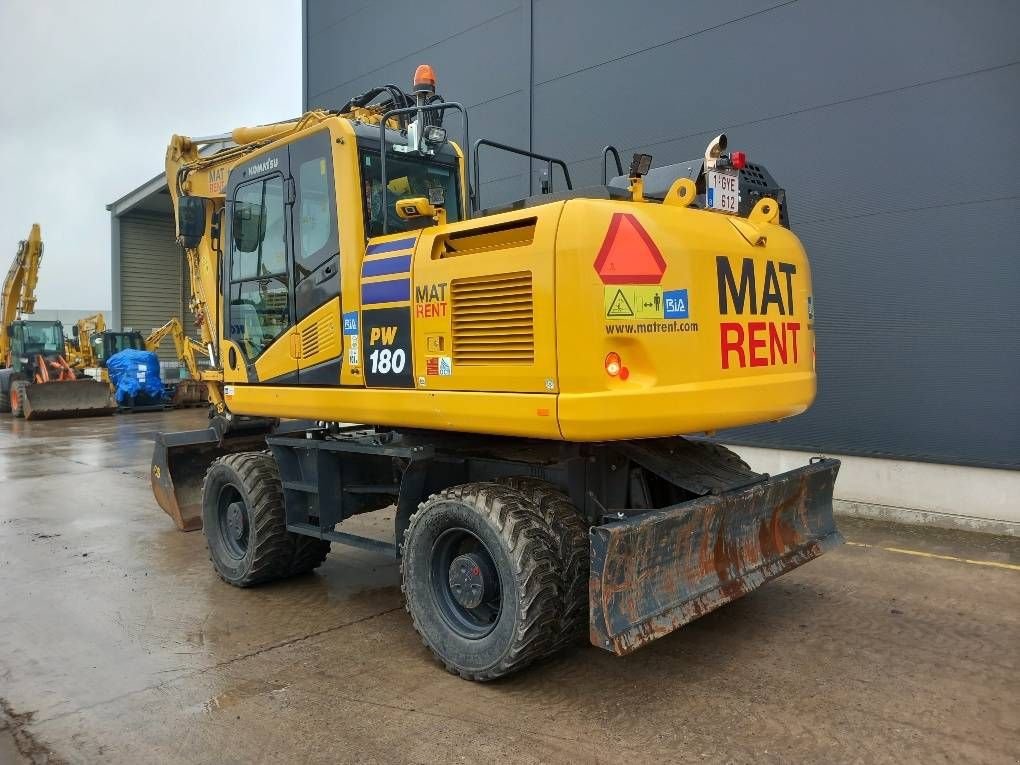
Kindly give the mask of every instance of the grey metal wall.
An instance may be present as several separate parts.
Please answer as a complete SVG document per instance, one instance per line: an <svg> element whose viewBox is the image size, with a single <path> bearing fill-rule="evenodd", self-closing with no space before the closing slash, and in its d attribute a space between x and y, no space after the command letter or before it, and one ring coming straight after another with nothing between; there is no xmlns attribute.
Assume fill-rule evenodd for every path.
<svg viewBox="0 0 1020 765"><path fill-rule="evenodd" d="M120 245L120 326L139 331L145 336L174 316L183 319L186 333L197 338L193 317L187 304L188 276L186 263L176 242L173 220L164 215L131 212L119 218ZM157 351L161 362L177 362L173 341L166 339Z"/></svg>
<svg viewBox="0 0 1020 765"><path fill-rule="evenodd" d="M812 410L787 422L724 434L739 443L1020 469L1020 193L1013 178L1020 154L1020 2L921 0L662 1L536 0L485 2L438 0L426 6L397 2L334 3L327 0L305 0L305 104L334 107L378 82L406 85L416 63L435 66L442 94L470 105L473 137L486 136L566 158L579 185L597 182L603 144L654 154L656 165L697 157L713 134L726 130L732 145L767 165L789 192L792 224L812 255L820 390ZM483 164L483 200L486 204L526 194L530 182L525 162L496 157Z"/></svg>

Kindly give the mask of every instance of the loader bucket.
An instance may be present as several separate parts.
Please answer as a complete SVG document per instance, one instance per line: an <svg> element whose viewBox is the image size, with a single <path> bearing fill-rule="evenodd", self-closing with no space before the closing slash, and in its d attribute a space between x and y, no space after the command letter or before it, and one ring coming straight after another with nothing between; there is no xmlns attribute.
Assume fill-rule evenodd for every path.
<svg viewBox="0 0 1020 765"><path fill-rule="evenodd" d="M108 384L89 379L57 381L30 384L23 388L23 410L25 419L29 420L107 415L112 414L117 408Z"/></svg>
<svg viewBox="0 0 1020 765"><path fill-rule="evenodd" d="M173 520L180 531L198 530L202 528L202 486L207 469L215 459L230 453L264 449L266 431L222 438L212 427L202 430L156 434L150 475L153 493L158 504Z"/></svg>
<svg viewBox="0 0 1020 765"><path fill-rule="evenodd" d="M753 590L844 542L832 514L832 496L839 460L824 459L744 488L709 496L591 528L590 635L592 644L622 656Z"/></svg>

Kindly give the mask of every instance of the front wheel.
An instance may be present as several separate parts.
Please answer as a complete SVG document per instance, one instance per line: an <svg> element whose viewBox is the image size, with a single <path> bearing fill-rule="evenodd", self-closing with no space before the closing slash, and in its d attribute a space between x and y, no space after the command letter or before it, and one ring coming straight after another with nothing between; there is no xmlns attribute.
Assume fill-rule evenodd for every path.
<svg viewBox="0 0 1020 765"><path fill-rule="evenodd" d="M28 384L25 380L13 381L10 392L10 411L16 417L24 417L24 405L25 389Z"/></svg>
<svg viewBox="0 0 1020 765"><path fill-rule="evenodd" d="M494 483L475 483L449 489L430 497L411 518L405 537L402 562L402 587L415 630L448 671L471 680L490 680L517 671L548 652L555 641L561 615L555 534L547 521L523 493Z"/></svg>
<svg viewBox="0 0 1020 765"><path fill-rule="evenodd" d="M281 483L278 468L271 455L263 452L244 452L225 456L215 461L207 473L203 487L203 526L211 559L219 576L233 586L246 587L310 571L322 563L329 549L329 542L292 533L287 530Z"/></svg>

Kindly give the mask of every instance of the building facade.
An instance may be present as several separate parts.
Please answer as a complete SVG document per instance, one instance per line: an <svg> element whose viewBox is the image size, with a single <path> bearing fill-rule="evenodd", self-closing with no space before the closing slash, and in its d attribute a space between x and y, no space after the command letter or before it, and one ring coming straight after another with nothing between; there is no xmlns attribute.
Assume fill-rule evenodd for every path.
<svg viewBox="0 0 1020 765"><path fill-rule="evenodd" d="M432 64L442 95L469 108L471 139L484 137L565 159L577 187L601 182L603 145L614 144L626 158L637 151L653 154L655 166L700 157L712 136L726 131L731 146L768 167L787 192L791 224L811 255L819 379L818 399L807 413L784 422L721 434L730 443L750 447L757 466L773 471L809 452L847 456L839 489L848 509L870 507L872 514L920 513L925 522L1003 521L1010 532L1020 520L1020 313L1015 302L1020 283L1020 196L1007 180L1020 158L1020 79L1020 5L989 0L972 3L713 0L677 3L648 0L622 4L600 0L439 0L428 5L303 0L304 106L334 108L376 85L395 83L407 89L417 63ZM483 207L525 196L541 188L540 168L518 158L493 152L482 156L480 192Z"/></svg>
<svg viewBox="0 0 1020 765"><path fill-rule="evenodd" d="M188 335L198 338L198 334L190 308L189 272L181 248L177 245L170 199L164 175L160 175L107 206L111 216L111 263L112 307L108 323L114 330L138 330L144 337L173 317L180 318ZM164 369L179 367L173 343L167 338L156 352Z"/></svg>

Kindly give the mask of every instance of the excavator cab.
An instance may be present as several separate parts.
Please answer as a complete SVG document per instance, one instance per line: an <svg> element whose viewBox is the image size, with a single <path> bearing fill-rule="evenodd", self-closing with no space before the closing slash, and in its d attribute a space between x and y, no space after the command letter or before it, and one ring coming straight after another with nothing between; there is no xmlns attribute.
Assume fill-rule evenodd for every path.
<svg viewBox="0 0 1020 765"><path fill-rule="evenodd" d="M129 349L136 350L146 350L145 341L139 331L121 332L107 330L91 339L94 357L98 366L105 367L108 359L118 352Z"/></svg>
<svg viewBox="0 0 1020 765"><path fill-rule="evenodd" d="M64 335L61 321L24 320L12 323L8 328L11 342L11 366L14 371L34 378L40 355L44 361L52 362L62 355L64 347Z"/></svg>

